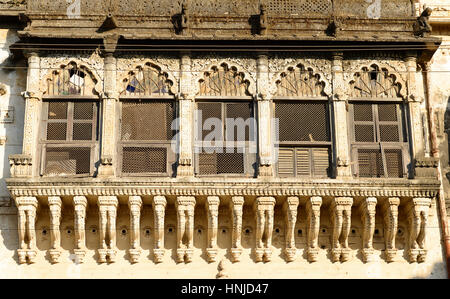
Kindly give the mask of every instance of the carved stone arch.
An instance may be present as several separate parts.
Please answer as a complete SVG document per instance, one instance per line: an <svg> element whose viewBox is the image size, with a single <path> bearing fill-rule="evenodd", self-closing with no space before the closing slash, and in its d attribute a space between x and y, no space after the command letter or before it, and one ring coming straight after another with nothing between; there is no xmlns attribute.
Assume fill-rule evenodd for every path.
<svg viewBox="0 0 450 299"><path fill-rule="evenodd" d="M319 97L328 96L331 92L330 84L325 80L323 75L317 72L312 67L302 63L298 63L287 67L282 71L277 74L274 78L276 78L272 84L270 91L273 96L302 97Z"/></svg>
<svg viewBox="0 0 450 299"><path fill-rule="evenodd" d="M168 72L163 71L159 65L151 61L147 61L143 63L136 63L131 70L124 72L125 74L119 78L119 95L139 95L143 96L160 95L175 95L177 92L177 80Z"/></svg>
<svg viewBox="0 0 450 299"><path fill-rule="evenodd" d="M47 69L47 74L44 75L40 85L40 90L42 95L55 96L68 96L72 95L87 96L98 96L102 95L103 86L103 82L93 69L82 62L75 59L68 59L67 62L60 63L58 68L51 68Z"/></svg>
<svg viewBox="0 0 450 299"><path fill-rule="evenodd" d="M195 88L195 95L204 96L253 96L256 92L256 83L251 78L250 74L241 69L243 68L227 61L221 61L217 63L211 64L197 75L195 79L196 84L194 84Z"/></svg>
<svg viewBox="0 0 450 299"><path fill-rule="evenodd" d="M388 66L377 63L373 63L365 65L359 66L359 70L351 72L352 76L349 80L348 89L349 87L348 93L350 97L359 98L393 98L400 97L404 99L407 99L406 88L406 84L399 73Z"/></svg>

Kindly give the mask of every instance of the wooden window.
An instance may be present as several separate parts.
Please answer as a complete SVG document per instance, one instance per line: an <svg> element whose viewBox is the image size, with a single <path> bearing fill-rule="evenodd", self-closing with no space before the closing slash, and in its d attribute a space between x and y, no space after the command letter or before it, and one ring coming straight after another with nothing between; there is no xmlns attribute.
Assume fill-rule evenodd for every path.
<svg viewBox="0 0 450 299"><path fill-rule="evenodd" d="M254 122L254 106L253 102L245 101L208 101L197 102L196 135L196 173L199 175L236 175L255 176L256 150L255 144L256 134L256 125ZM245 130L240 130L240 125L244 125ZM219 126L208 126L213 123ZM250 151L252 147L255 151Z"/></svg>
<svg viewBox="0 0 450 299"><path fill-rule="evenodd" d="M171 99L123 99L120 104L121 106L121 118L119 156L121 157L120 170L123 176L171 176L174 174L175 154L172 149L171 145L175 132L171 126L176 117L176 103Z"/></svg>
<svg viewBox="0 0 450 299"><path fill-rule="evenodd" d="M280 177L326 177L330 176L331 137L329 119L329 106L327 101L295 101L291 100L287 101L280 100L275 102L274 107L274 115L276 120L278 120L278 155L277 172Z"/></svg>
<svg viewBox="0 0 450 299"><path fill-rule="evenodd" d="M406 175L406 169L408 146L406 128L404 125L405 116L404 105L399 102L354 102L350 107L350 112L352 124L352 155L354 162L354 171L356 176L363 177L393 177L401 178Z"/></svg>
<svg viewBox="0 0 450 299"><path fill-rule="evenodd" d="M93 175L94 171L94 164L98 157L98 119L99 103L94 101L84 100L76 100L70 101L57 99L55 100L45 100L43 106L43 128L40 139L42 158L40 175L51 176L80 176Z"/></svg>

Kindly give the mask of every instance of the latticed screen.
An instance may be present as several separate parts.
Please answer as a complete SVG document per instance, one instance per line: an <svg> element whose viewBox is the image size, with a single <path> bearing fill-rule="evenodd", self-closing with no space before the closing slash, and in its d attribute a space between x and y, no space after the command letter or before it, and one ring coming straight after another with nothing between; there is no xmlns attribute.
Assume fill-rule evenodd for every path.
<svg viewBox="0 0 450 299"><path fill-rule="evenodd" d="M123 141L132 140L170 140L175 136L171 127L172 123L175 118L175 109L174 102L170 101L155 101L122 101L122 115L121 136Z"/></svg>
<svg viewBox="0 0 450 299"><path fill-rule="evenodd" d="M72 175L91 174L92 147L97 141L98 132L97 127L98 103L93 101L85 101L79 100L73 101L54 100L45 102L46 112L44 131L42 137L42 141L45 146L43 153L44 164L43 175Z"/></svg>
<svg viewBox="0 0 450 299"><path fill-rule="evenodd" d="M167 148L137 147L123 147L123 165L122 172L127 173L165 173L167 168Z"/></svg>
<svg viewBox="0 0 450 299"><path fill-rule="evenodd" d="M403 151L406 150L406 134L404 133L403 118L403 106L399 103L352 103L353 113L354 134L353 145L357 157L355 157L358 162L358 173L360 177L403 177L404 171Z"/></svg>
<svg viewBox="0 0 450 299"><path fill-rule="evenodd" d="M324 102L277 102L275 105L275 116L279 122L279 141L306 141L310 142L321 141L330 141L329 122L328 104Z"/></svg>
<svg viewBox="0 0 450 299"><path fill-rule="evenodd" d="M46 152L45 175L68 175L89 174L91 166L91 147L47 147Z"/></svg>
<svg viewBox="0 0 450 299"><path fill-rule="evenodd" d="M226 174L242 174L245 172L244 161L244 153L234 152L230 153L225 151L227 149L218 149L214 152L213 149L208 149L198 155L199 170L199 174L203 175Z"/></svg>
<svg viewBox="0 0 450 299"><path fill-rule="evenodd" d="M294 176L327 177L329 174L330 161L329 160L329 148L319 148L297 147L299 148L291 147L280 147L278 154L278 175L284 177Z"/></svg>

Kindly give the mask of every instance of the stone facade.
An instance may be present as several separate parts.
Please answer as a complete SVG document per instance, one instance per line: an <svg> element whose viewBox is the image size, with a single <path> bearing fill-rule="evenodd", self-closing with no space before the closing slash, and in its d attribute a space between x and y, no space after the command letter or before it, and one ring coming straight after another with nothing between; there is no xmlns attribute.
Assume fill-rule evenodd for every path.
<svg viewBox="0 0 450 299"><path fill-rule="evenodd" d="M122 7L122 1L112 1L110 7L88 5L92 16L71 19L59 18L66 9L65 1L29 1L26 10L28 21L22 32L5 28L4 59L21 59L25 67L0 71L5 97L14 108L14 122L4 125L6 140L4 175L6 182L4 207L0 207L0 257L3 277L33 278L38 277L94 278L107 277L156 278L214 278L224 272L231 278L379 278L446 277L445 255L442 247L440 197L442 181L428 128L427 101L428 94L423 69L442 52L431 45L441 42L417 24L414 1L398 1L381 6L381 18L367 17L368 3L355 10L351 1L337 1L333 11L325 0L319 9L306 0L286 12L272 1L261 7L254 1L248 1L247 11L235 10L235 0L216 8L212 2L202 7L196 1L178 2L163 8L164 1L147 4L142 11L161 11L160 17L146 17L135 11L136 19L127 17L129 6ZM195 109L211 99L233 102L251 102L258 123L253 175L246 165L241 175L201 175L197 145ZM330 107L327 175L320 177L315 167L307 176L283 176L278 158L282 155L274 142L275 129L272 121L278 101L298 101L327 103ZM123 154L126 147L143 147L144 142L131 143L124 136L125 104L143 98L147 101L173 101L178 120L175 158L165 157L167 166L173 162L173 172L167 169L157 175L132 173ZM382 177L364 177L356 153L358 149L353 130L357 120L351 115L356 103L370 100L372 107L388 102L405 108L405 143L390 144L392 150L402 149L392 178L392 166L385 165ZM98 113L91 117L98 135L83 144L74 138L75 124L87 124L86 120L76 120L76 99L98 103ZM72 171L74 162L87 167L85 172L61 173L59 161L49 159L49 150L60 145L90 149L85 164L76 156L66 159L63 166ZM61 122L51 120L49 102L68 102L64 140L72 143L57 142L49 137L49 124ZM66 49L48 50L46 44L64 37L78 41L88 38L103 40L101 47ZM420 42L420 50L364 50L363 41L378 46L381 40L397 48L396 40L410 45ZM156 51L145 51L146 43L140 44L141 51L127 50L127 42L140 43L144 36L148 46L154 39L167 39L170 46L155 43ZM240 47L240 51L210 50L216 38ZM311 48L307 51L288 50L291 40L305 40ZM172 41L211 41L207 46L198 44L196 49L185 49ZM66 21L85 25L81 31L58 31ZM282 25L274 14L281 18L294 13L292 25ZM389 29L377 37L367 32L387 24ZM249 46L242 41L251 38L259 47L258 51L247 51ZM206 18L213 8L231 17ZM61 82L68 82L82 88L67 92ZM41 46L23 50L21 44L35 41ZM334 44L333 51L313 51L314 46L322 47ZM124 29L139 18L135 33ZM133 83L141 78L157 78L157 83L144 79L141 87ZM441 92L442 83L431 86L434 95ZM269 51L272 40L278 40L279 48ZM146 28L165 28L152 35ZM307 11L309 16L296 17L295 13ZM387 11L393 11L391 19L382 16ZM181 22L168 23L170 15ZM251 15L255 23L242 22ZM343 18L352 11L352 18ZM105 11L111 12L104 21Z"/></svg>

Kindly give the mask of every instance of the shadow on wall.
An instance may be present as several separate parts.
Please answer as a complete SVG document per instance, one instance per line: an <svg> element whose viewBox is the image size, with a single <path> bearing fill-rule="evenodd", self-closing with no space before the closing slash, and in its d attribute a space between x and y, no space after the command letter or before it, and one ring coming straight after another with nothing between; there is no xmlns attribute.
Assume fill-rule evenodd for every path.
<svg viewBox="0 0 450 299"><path fill-rule="evenodd" d="M422 276L417 275L411 278L412 279L441 279L448 278L446 272L446 263L444 262L437 262L439 263L434 263L431 269L431 271L429 270Z"/></svg>

